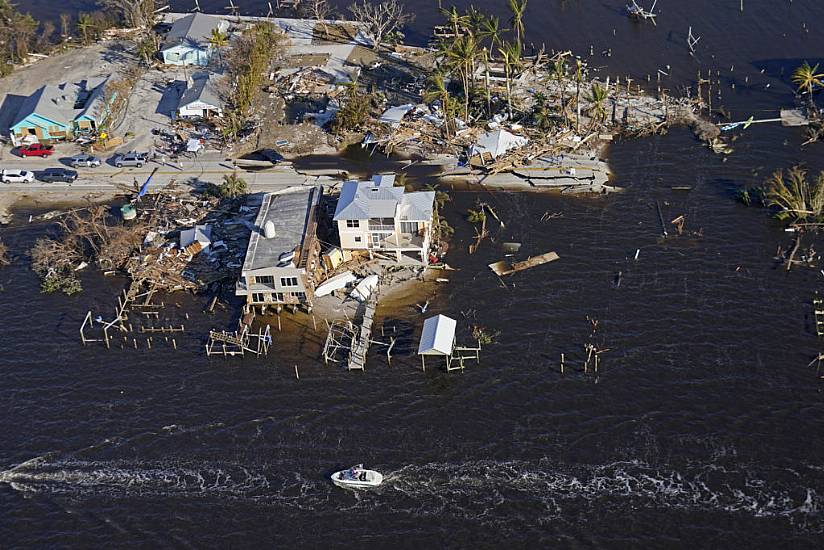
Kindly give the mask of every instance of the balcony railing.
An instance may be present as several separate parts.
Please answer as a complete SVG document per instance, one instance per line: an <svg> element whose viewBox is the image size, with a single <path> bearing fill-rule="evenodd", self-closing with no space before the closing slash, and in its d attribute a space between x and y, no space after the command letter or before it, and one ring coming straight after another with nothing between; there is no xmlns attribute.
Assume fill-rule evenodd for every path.
<svg viewBox="0 0 824 550"><path fill-rule="evenodd" d="M394 231L396 226L390 225L380 224L369 222L369 230L378 231Z"/></svg>

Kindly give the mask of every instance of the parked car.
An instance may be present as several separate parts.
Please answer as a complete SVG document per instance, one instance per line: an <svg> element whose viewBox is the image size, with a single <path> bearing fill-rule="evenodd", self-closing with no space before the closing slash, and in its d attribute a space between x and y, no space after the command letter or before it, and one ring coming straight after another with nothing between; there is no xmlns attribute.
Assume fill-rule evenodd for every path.
<svg viewBox="0 0 824 550"><path fill-rule="evenodd" d="M39 156L45 158L53 154L54 152L54 147L50 145L44 145L37 143L29 145L25 145L18 148L18 152L21 157Z"/></svg>
<svg viewBox="0 0 824 550"><path fill-rule="evenodd" d="M71 170L63 168L50 168L39 173L38 180L45 182L60 182L73 183L77 178L78 174L75 170Z"/></svg>
<svg viewBox="0 0 824 550"><path fill-rule="evenodd" d="M86 154L85 153L76 155L70 158L69 164L74 168L83 167L98 167L102 164L99 158L92 155Z"/></svg>
<svg viewBox="0 0 824 550"><path fill-rule="evenodd" d="M0 180L4 183L28 183L34 181L34 172L23 170L2 170L0 173Z"/></svg>
<svg viewBox="0 0 824 550"><path fill-rule="evenodd" d="M112 161L115 166L119 168L126 166L142 167L147 162L148 154L146 153L140 153L133 151L131 151L124 154L119 154L115 155Z"/></svg>

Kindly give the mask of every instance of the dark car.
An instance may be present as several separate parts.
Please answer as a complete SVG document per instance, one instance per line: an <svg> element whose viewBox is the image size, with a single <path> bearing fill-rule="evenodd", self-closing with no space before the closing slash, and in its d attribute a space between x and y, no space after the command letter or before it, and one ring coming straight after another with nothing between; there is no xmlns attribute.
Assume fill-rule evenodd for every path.
<svg viewBox="0 0 824 550"><path fill-rule="evenodd" d="M63 168L49 168L39 173L38 178L40 181L47 182L60 182L73 183L77 178L78 174L76 171Z"/></svg>

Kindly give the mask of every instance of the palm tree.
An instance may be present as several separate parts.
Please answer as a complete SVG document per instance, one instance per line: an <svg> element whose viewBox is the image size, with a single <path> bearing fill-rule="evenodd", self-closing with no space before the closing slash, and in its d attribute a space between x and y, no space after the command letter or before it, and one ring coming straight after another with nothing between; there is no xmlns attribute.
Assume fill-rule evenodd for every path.
<svg viewBox="0 0 824 550"><path fill-rule="evenodd" d="M468 33L472 35L477 39L482 30L483 25L486 19L486 16L476 8L471 5L464 17L464 19Z"/></svg>
<svg viewBox="0 0 824 550"><path fill-rule="evenodd" d="M502 57L504 63L507 94L507 99L509 118L511 121L513 117L511 86L514 74L521 68L521 49L519 43L515 43L503 42L499 51Z"/></svg>
<svg viewBox="0 0 824 550"><path fill-rule="evenodd" d="M438 70L429 77L428 86L423 97L424 102L429 103L436 101L440 101L444 115L444 125L446 138L450 137L451 132L451 128L454 124L452 113L454 113L453 104L454 100L450 96L443 73Z"/></svg>
<svg viewBox="0 0 824 550"><path fill-rule="evenodd" d="M824 172L819 174L812 183L808 182L806 172L797 166L787 171L787 175L781 170L775 172L767 182L765 198L768 206L774 206L780 209L776 215L777 219L806 220L820 221L821 217L824 212Z"/></svg>
<svg viewBox="0 0 824 550"><path fill-rule="evenodd" d="M228 38L227 34L223 32L218 28L213 28L211 34L208 40L210 46L216 49L218 53L219 59L222 66L223 61L222 58L221 48L225 47L228 43Z"/></svg>
<svg viewBox="0 0 824 550"><path fill-rule="evenodd" d="M590 111L594 116L595 121L600 122L604 120L606 116L605 103L608 97L608 93L607 89L596 82L592 82L590 95L587 99L591 102Z"/></svg>
<svg viewBox="0 0 824 550"><path fill-rule="evenodd" d="M561 107L565 123L568 123L568 116L566 102L566 86L567 70L566 63L563 57L559 57L553 64L552 71L552 77L558 81L560 90Z"/></svg>
<svg viewBox="0 0 824 550"><path fill-rule="evenodd" d="M478 52L477 43L472 35L460 36L453 42L452 46L447 52L447 66L457 71L461 79L464 93L464 115L468 122L469 114L469 107L471 96L471 83L474 82L474 74L475 62L478 56Z"/></svg>
<svg viewBox="0 0 824 550"><path fill-rule="evenodd" d="M512 28L516 33L516 39L519 49L521 49L525 32L523 21L524 12L527 6L527 0L508 0L508 4L510 11L512 14L510 21Z"/></svg>
<svg viewBox="0 0 824 550"><path fill-rule="evenodd" d="M78 17L76 25L82 37L83 45L89 45L89 30L94 26L94 22L90 14L86 13L80 13Z"/></svg>
<svg viewBox="0 0 824 550"><path fill-rule="evenodd" d="M580 90L583 76L582 73L582 63L580 58L576 58L576 70L575 74L576 82L576 133L578 133L580 129L581 108L580 95Z"/></svg>
<svg viewBox="0 0 824 550"><path fill-rule="evenodd" d="M478 34L479 40L490 40L490 54L501 45L501 34L506 30L500 28L500 19L496 16L490 16L485 18L481 26L480 32Z"/></svg>
<svg viewBox="0 0 824 550"><path fill-rule="evenodd" d="M804 63L793 72L791 79L798 87L800 93L803 89L809 96L809 100L812 102L813 87L824 87L822 80L824 77L824 73L818 73L819 67L818 63L812 68L806 60Z"/></svg>
<svg viewBox="0 0 824 550"><path fill-rule="evenodd" d="M447 20L447 24L451 26L456 37L459 35L460 28L466 23L466 17L459 12L455 6L452 6L448 9L442 8L441 12Z"/></svg>
<svg viewBox="0 0 824 550"><path fill-rule="evenodd" d="M534 99L535 103L533 109L533 116L535 124L540 130L549 130L552 126L552 116L547 97L542 92L535 92Z"/></svg>

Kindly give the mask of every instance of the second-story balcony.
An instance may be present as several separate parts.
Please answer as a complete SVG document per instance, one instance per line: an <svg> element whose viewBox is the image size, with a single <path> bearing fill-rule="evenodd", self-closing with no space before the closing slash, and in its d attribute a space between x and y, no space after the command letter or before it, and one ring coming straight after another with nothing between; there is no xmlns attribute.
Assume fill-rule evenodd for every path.
<svg viewBox="0 0 824 550"><path fill-rule="evenodd" d="M395 227L394 218L373 218L368 220L368 229L372 231L394 231Z"/></svg>
<svg viewBox="0 0 824 550"><path fill-rule="evenodd" d="M398 239L395 234L388 237L379 244L381 245L374 248L391 249L415 249L423 247L423 238L416 234L401 233Z"/></svg>

